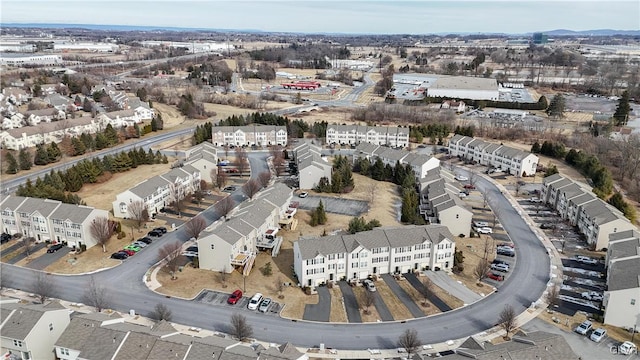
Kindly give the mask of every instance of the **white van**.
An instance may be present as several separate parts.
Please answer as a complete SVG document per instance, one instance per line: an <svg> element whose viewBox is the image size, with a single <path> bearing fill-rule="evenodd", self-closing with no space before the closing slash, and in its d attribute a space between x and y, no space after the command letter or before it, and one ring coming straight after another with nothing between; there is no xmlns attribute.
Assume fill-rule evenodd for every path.
<svg viewBox="0 0 640 360"><path fill-rule="evenodd" d="M263 298L263 295L260 293L256 293L250 300L247 306L249 310L256 310L261 302Z"/></svg>

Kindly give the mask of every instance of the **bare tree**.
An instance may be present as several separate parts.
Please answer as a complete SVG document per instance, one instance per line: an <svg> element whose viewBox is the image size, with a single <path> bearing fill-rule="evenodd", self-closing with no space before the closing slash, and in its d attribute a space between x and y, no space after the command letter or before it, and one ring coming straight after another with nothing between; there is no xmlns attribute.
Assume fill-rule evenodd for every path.
<svg viewBox="0 0 640 360"><path fill-rule="evenodd" d="M135 221L138 231L140 230L142 223L149 220L148 211L144 201L140 200L133 200L127 207L127 211L130 218Z"/></svg>
<svg viewBox="0 0 640 360"><path fill-rule="evenodd" d="M499 316L499 325L506 331L505 340L510 338L509 334L516 328L516 316L515 311L512 306L506 304L504 308L501 312Z"/></svg>
<svg viewBox="0 0 640 360"><path fill-rule="evenodd" d="M276 176L281 176L284 171L284 159L280 156L276 157L275 156L272 160L273 165Z"/></svg>
<svg viewBox="0 0 640 360"><path fill-rule="evenodd" d="M406 329L400 336L398 340L398 346L405 349L407 353L407 358L412 360L412 354L415 354L422 345L422 343L418 336L416 329Z"/></svg>
<svg viewBox="0 0 640 360"><path fill-rule="evenodd" d="M107 252L106 247L114 232L114 228L113 224L109 221L108 217L97 217L91 222L90 227L90 233L95 239L98 244L102 246L103 252Z"/></svg>
<svg viewBox="0 0 640 360"><path fill-rule="evenodd" d="M182 246L180 241L174 241L176 242L166 244L160 248L159 253L159 261L165 260L165 267L171 276L173 280L177 278L175 275L181 262L182 254Z"/></svg>
<svg viewBox="0 0 640 360"><path fill-rule="evenodd" d="M222 270L222 271L218 273L218 277L221 284L222 284L222 288L226 288L227 286L226 282L227 282L229 274L227 272L227 267L225 266Z"/></svg>
<svg viewBox="0 0 640 360"><path fill-rule="evenodd" d="M278 298L281 299L285 298L284 297L283 293L285 288L285 285L282 278L280 277L279 276L276 280L275 284L275 288L278 294Z"/></svg>
<svg viewBox="0 0 640 360"><path fill-rule="evenodd" d="M560 287L556 284L552 285L547 291L546 296L546 300L550 306L555 306L559 304Z"/></svg>
<svg viewBox="0 0 640 360"><path fill-rule="evenodd" d="M248 157L247 153L244 148L240 147L237 147L235 152L236 160L236 166L239 172L241 177L242 177L248 166L248 160L247 162Z"/></svg>
<svg viewBox="0 0 640 360"><path fill-rule="evenodd" d="M38 296L38 300L43 304L47 299L55 296L55 291L56 287L53 278L48 278L43 272L38 272L33 284L34 289L34 293Z"/></svg>
<svg viewBox="0 0 640 360"><path fill-rule="evenodd" d="M244 341L253 335L253 329L248 323L246 317L238 313L234 313L231 317L231 335L235 336L239 341Z"/></svg>
<svg viewBox="0 0 640 360"><path fill-rule="evenodd" d="M377 182L373 182L366 186L366 192L368 199L370 207L375 198L377 189Z"/></svg>
<svg viewBox="0 0 640 360"><path fill-rule="evenodd" d="M83 298L83 301L87 304L95 308L97 312L100 312L108 307L110 303L107 290L103 287L97 284L94 277L91 276Z"/></svg>
<svg viewBox="0 0 640 360"><path fill-rule="evenodd" d="M175 210L179 216L181 216L182 202L185 198L185 194L181 187L175 183L171 182L168 187L169 191L169 197L171 205Z"/></svg>
<svg viewBox="0 0 640 360"><path fill-rule="evenodd" d="M226 196L217 202L214 206L215 209L217 214L222 217L226 219L227 215L233 210L236 205L236 204L232 197L230 196Z"/></svg>
<svg viewBox="0 0 640 360"><path fill-rule="evenodd" d="M242 186L242 190L245 195L251 199L259 192L261 188L262 188L260 183L255 179L251 179L248 181Z"/></svg>
<svg viewBox="0 0 640 360"><path fill-rule="evenodd" d="M27 258L30 258L32 248L35 240L33 237L27 236L23 236L20 241Z"/></svg>
<svg viewBox="0 0 640 360"><path fill-rule="evenodd" d="M487 273L491 270L491 265L488 260L482 258L478 263L474 269L474 274L477 280L478 284L479 284L487 277Z"/></svg>
<svg viewBox="0 0 640 360"><path fill-rule="evenodd" d="M223 149L225 154L225 159L228 159L229 155L230 148L229 144L224 143L226 144L223 145Z"/></svg>
<svg viewBox="0 0 640 360"><path fill-rule="evenodd" d="M172 319L172 312L166 305L162 303L158 303L154 308L154 310L149 314L149 318L153 319L159 322L160 321L169 321L169 323Z"/></svg>
<svg viewBox="0 0 640 360"><path fill-rule="evenodd" d="M224 172L222 168L219 166L216 173L215 178L214 178L212 174L212 179L215 179L215 184L217 188L221 189L225 187L228 182L229 176L228 174ZM212 168L212 172L214 171Z"/></svg>
<svg viewBox="0 0 640 360"><path fill-rule="evenodd" d="M200 215L199 215L189 220L185 225L185 230L188 236L193 238L198 239L200 234L207 226L206 220Z"/></svg>
<svg viewBox="0 0 640 360"><path fill-rule="evenodd" d="M432 295L434 286L430 278L429 278L425 276L423 280L422 281L423 288L421 290L421 294L423 298L423 306L427 306L428 304L429 297Z"/></svg>
<svg viewBox="0 0 640 360"><path fill-rule="evenodd" d="M516 182L515 180L514 186L515 196L518 196L521 189L524 184L524 182L521 177L519 173L516 177Z"/></svg>
<svg viewBox="0 0 640 360"><path fill-rule="evenodd" d="M370 314L370 307L374 304L375 300L375 296L374 295L371 291L365 290L363 300L364 313L366 314Z"/></svg>
<svg viewBox="0 0 640 360"><path fill-rule="evenodd" d="M268 186L271 179L271 173L267 171L258 174L257 179L259 183L262 187L266 187Z"/></svg>

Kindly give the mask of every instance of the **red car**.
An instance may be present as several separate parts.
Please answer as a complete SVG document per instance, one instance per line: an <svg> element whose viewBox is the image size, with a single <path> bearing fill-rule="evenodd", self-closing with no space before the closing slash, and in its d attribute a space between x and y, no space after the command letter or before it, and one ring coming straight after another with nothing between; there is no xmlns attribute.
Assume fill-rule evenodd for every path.
<svg viewBox="0 0 640 360"><path fill-rule="evenodd" d="M470 189L472 190L477 188L472 184L465 184L464 187L466 189Z"/></svg>
<svg viewBox="0 0 640 360"><path fill-rule="evenodd" d="M493 280L498 281L502 281L504 280L504 276L502 275L491 272L490 271L487 275L487 277Z"/></svg>
<svg viewBox="0 0 640 360"><path fill-rule="evenodd" d="M125 249L121 250L120 251L120 252L124 252L125 253L129 256L132 256L136 254L136 252L131 250Z"/></svg>
<svg viewBox="0 0 640 360"><path fill-rule="evenodd" d="M233 305L237 303L242 297L243 294L241 290L235 290L229 297L227 301L227 303Z"/></svg>

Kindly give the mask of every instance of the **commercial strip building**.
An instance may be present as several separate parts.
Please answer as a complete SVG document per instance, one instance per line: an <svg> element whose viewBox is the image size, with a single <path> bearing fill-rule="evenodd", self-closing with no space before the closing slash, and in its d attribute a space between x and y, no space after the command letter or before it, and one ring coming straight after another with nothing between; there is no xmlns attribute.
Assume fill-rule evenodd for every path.
<svg viewBox="0 0 640 360"><path fill-rule="evenodd" d="M446 226L438 225L427 225L425 226L407 226L395 228L382 228L349 235L338 235L315 238L301 238L294 243L294 269L301 286L315 287L330 282L342 280L360 280L377 275L393 273L404 273L412 271L435 270L451 271L455 249L454 237Z"/></svg>
<svg viewBox="0 0 640 360"><path fill-rule="evenodd" d="M293 217L297 210L291 203L293 192L289 187L281 183L277 183L262 191L252 200L245 202L236 209L228 221L220 221L203 231L198 240L199 268L230 273L236 268L244 269L245 276L249 274L258 251L263 250L270 250L273 257L278 254L283 239L276 234L281 228L290 226L294 221Z"/></svg>
<svg viewBox="0 0 640 360"><path fill-rule="evenodd" d="M535 154L499 144L487 142L482 140L456 134L449 140L448 149L450 155L459 157L467 160L474 161L482 165L489 166L506 173L517 176L533 176L536 172L539 159Z"/></svg>
<svg viewBox="0 0 640 360"><path fill-rule="evenodd" d="M608 248L610 234L637 229L634 225L618 210L593 194L586 186L557 174L544 178L540 198L543 202L558 212L561 217L573 226L577 226L579 230L586 238L588 244L597 250Z"/></svg>
<svg viewBox="0 0 640 360"><path fill-rule="evenodd" d="M326 178L330 184L332 177L332 165L326 158L321 155L321 147L306 142L299 145L292 150L293 156L297 167L299 179L299 189L312 189L316 187L321 178Z"/></svg>
<svg viewBox="0 0 640 360"><path fill-rule="evenodd" d="M409 146L409 128L397 127L372 126L352 125L339 125L333 124L327 126L326 135L326 143L332 145L332 144L347 145L356 145L364 142L379 145L383 145L396 148L403 148Z"/></svg>
<svg viewBox="0 0 640 360"><path fill-rule="evenodd" d="M212 129L212 143L216 146L251 146L255 145L260 147L265 146L276 145L287 146L287 130L285 126L266 125L258 124L252 124L244 126L214 126Z"/></svg>
<svg viewBox="0 0 640 360"><path fill-rule="evenodd" d="M607 270L607 289L604 294L603 305L605 311L604 316L604 323L627 329L640 329L640 233L637 229L633 229L610 234L605 263Z"/></svg>
<svg viewBox="0 0 640 360"><path fill-rule="evenodd" d="M89 248L97 244L97 240L93 236L90 229L92 221L99 217L108 217L108 211L81 205L66 204L56 200L34 198L9 195L0 197L0 204L3 232L13 235L19 233L27 237L33 237L37 242L50 241L54 243L63 243L70 247L78 248L84 245Z"/></svg>

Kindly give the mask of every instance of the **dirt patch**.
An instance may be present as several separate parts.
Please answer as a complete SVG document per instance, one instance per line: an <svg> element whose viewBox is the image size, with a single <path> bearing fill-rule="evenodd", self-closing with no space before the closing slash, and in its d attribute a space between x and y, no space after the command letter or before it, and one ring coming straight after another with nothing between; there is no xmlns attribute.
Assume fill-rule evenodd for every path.
<svg viewBox="0 0 640 360"><path fill-rule="evenodd" d="M412 319L413 317L411 313L398 297L395 295L384 281L377 281L375 284L378 292L379 292L381 297L393 316L395 320L401 320Z"/></svg>
<svg viewBox="0 0 640 360"><path fill-rule="evenodd" d="M181 114L177 108L173 106L157 102L153 104L154 109L162 116L163 124L163 129L169 129L177 126L183 123L187 120L185 116Z"/></svg>

